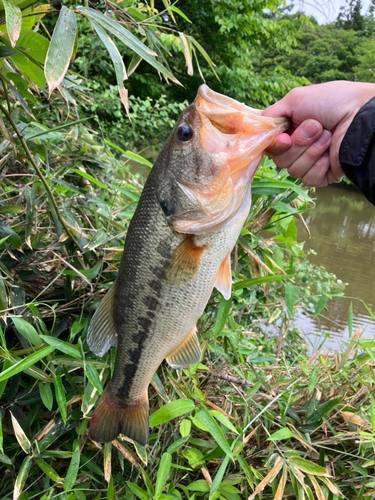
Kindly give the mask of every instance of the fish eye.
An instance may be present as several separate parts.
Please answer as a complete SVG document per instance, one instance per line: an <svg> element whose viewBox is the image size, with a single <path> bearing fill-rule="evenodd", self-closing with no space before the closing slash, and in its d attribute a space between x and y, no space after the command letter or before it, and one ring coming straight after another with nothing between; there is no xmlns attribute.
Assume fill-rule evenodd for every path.
<svg viewBox="0 0 375 500"><path fill-rule="evenodd" d="M177 134L178 139L183 142L189 142L193 135L193 131L191 127L190 126L186 124L182 124L182 125L178 127Z"/></svg>

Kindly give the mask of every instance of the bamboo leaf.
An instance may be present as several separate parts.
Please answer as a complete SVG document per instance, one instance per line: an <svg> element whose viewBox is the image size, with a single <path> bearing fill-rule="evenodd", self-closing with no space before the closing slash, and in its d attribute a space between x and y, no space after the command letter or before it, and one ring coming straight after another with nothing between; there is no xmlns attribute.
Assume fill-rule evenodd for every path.
<svg viewBox="0 0 375 500"><path fill-rule="evenodd" d="M12 320L17 330L31 345L38 346L43 344L43 341L39 335L34 327L29 323L21 318L17 318L13 317Z"/></svg>
<svg viewBox="0 0 375 500"><path fill-rule="evenodd" d="M45 16L45 13L50 10L51 6L50 4L43 4L45 5L40 5L36 7L34 5L32 9L30 7L22 11L22 31L27 30L31 30L38 21ZM39 11L41 14L35 16ZM35 15L30 16L31 12ZM29 16L31 17L24 17Z"/></svg>
<svg viewBox="0 0 375 500"><path fill-rule="evenodd" d="M372 395L371 402L370 414L372 430L373 435L375 435L375 399Z"/></svg>
<svg viewBox="0 0 375 500"><path fill-rule="evenodd" d="M80 7L79 11L90 19L94 20L113 35L115 36L139 56L151 65L166 77L175 83L181 85L179 81L174 76L170 71L157 61L156 57L156 53L151 50L139 40L128 30L114 20L98 11L88 7Z"/></svg>
<svg viewBox="0 0 375 500"><path fill-rule="evenodd" d="M191 23L190 19L179 9L173 5L169 7L170 10L176 13L181 16L184 20L190 23Z"/></svg>
<svg viewBox="0 0 375 500"><path fill-rule="evenodd" d="M66 424L67 411L66 402L66 397L61 377L54 374L53 376L53 380L55 388L55 395L56 399L60 412L62 418L64 423Z"/></svg>
<svg viewBox="0 0 375 500"><path fill-rule="evenodd" d="M169 421L180 416L190 412L194 410L195 406L193 401L189 399L179 399L166 404L151 415L149 421L150 427L153 427Z"/></svg>
<svg viewBox="0 0 375 500"><path fill-rule="evenodd" d="M105 46L112 60L114 66L119 92L121 99L127 114L129 117L128 91L124 88L123 82L127 79L127 75L125 66L122 58L116 46L112 40L100 25L97 24L94 20L90 19L92 25L99 37Z"/></svg>
<svg viewBox="0 0 375 500"><path fill-rule="evenodd" d="M259 493L271 482L274 480L283 466L283 459L279 456L278 456L274 465L272 469L266 476L256 487L253 493L249 496L248 500L252 500Z"/></svg>
<svg viewBox="0 0 375 500"><path fill-rule="evenodd" d="M194 72L193 69L192 57L191 48L189 45L189 41L188 40L184 33L180 32L179 31L179 35L182 41L185 59L186 63L187 71L189 76L192 76Z"/></svg>
<svg viewBox="0 0 375 500"><path fill-rule="evenodd" d="M32 448L31 444L24 431L12 413L10 411L12 424L16 438L19 444L24 451L24 452L28 454L32 452Z"/></svg>
<svg viewBox="0 0 375 500"><path fill-rule="evenodd" d="M144 490L134 483L127 481L126 483L131 491L141 500L149 500L149 496L145 490Z"/></svg>
<svg viewBox="0 0 375 500"><path fill-rule="evenodd" d="M85 373L88 379L92 385L96 388L100 395L103 391L103 388L97 372L95 368L91 365L86 364L88 365L85 365Z"/></svg>
<svg viewBox="0 0 375 500"><path fill-rule="evenodd" d="M16 205L3 205L5 206L0 206L0 215L3 214L10 213L14 214L18 214L23 212L23 209L20 207Z"/></svg>
<svg viewBox="0 0 375 500"><path fill-rule="evenodd" d="M104 476L105 480L109 483L111 478L112 468L111 456L112 444L110 443L105 443L104 448Z"/></svg>
<svg viewBox="0 0 375 500"><path fill-rule="evenodd" d="M226 416L220 412L216 410L210 410L209 413L215 417L218 421L233 432L237 434L239 434L235 427L234 426ZM191 424L191 420L185 420L186 423L187 421L190 425ZM183 435L181 431L181 425L180 427L180 431L181 435ZM189 427L189 431L190 433L190 429Z"/></svg>
<svg viewBox="0 0 375 500"><path fill-rule="evenodd" d="M72 171L83 177L99 187L104 188L102 189L107 189L107 187L99 181L89 174L81 170L77 169L73 169Z"/></svg>
<svg viewBox="0 0 375 500"><path fill-rule="evenodd" d="M26 456L23 461L18 473L16 481L14 486L13 499L13 500L17 500L20 496L22 492L29 474L30 468L31 470L32 461L32 457L30 456Z"/></svg>
<svg viewBox="0 0 375 500"><path fill-rule="evenodd" d="M288 282L285 285L285 302L290 315L293 316L294 314L294 304L295 298L294 287L292 283Z"/></svg>
<svg viewBox="0 0 375 500"><path fill-rule="evenodd" d="M212 500L216 493L220 486L229 462L230 457L231 456L227 455L226 456L222 462L218 471L214 478L210 489L209 500Z"/></svg>
<svg viewBox="0 0 375 500"><path fill-rule="evenodd" d="M267 439L267 440L276 441L287 439L290 439L293 435L289 428L285 427L281 429L270 435Z"/></svg>
<svg viewBox="0 0 375 500"><path fill-rule="evenodd" d="M348 327L349 339L353 338L352 337L353 321L353 305L351 301L348 311Z"/></svg>
<svg viewBox="0 0 375 500"><path fill-rule="evenodd" d="M231 298L227 300L222 296L220 298L219 305L216 316L214 327L212 332L212 336L216 337L220 334L224 327L229 313L232 302L232 298Z"/></svg>
<svg viewBox="0 0 375 500"><path fill-rule="evenodd" d="M49 96L61 83L68 69L71 57L72 57L77 29L77 23L75 13L66 7L62 6L52 37L47 54L45 65L45 75L49 89Z"/></svg>
<svg viewBox="0 0 375 500"><path fill-rule="evenodd" d="M48 336L46 335L40 335L41 339L48 344L58 350L68 355L81 360L82 358L80 351L77 347L67 342L61 340L57 338Z"/></svg>
<svg viewBox="0 0 375 500"><path fill-rule="evenodd" d="M32 249L31 242L31 235L33 224L35 209L35 194L33 190L30 186L25 186L26 208L26 216L25 237L25 241L31 250Z"/></svg>
<svg viewBox="0 0 375 500"><path fill-rule="evenodd" d="M79 468L80 460L80 450L79 448L80 444L80 440L76 439L73 443L73 455L70 462L67 473L65 478L63 487L65 492L72 489L77 478Z"/></svg>
<svg viewBox="0 0 375 500"><path fill-rule="evenodd" d="M113 482L113 477L111 476L107 491L107 500L113 500L115 498L115 494Z"/></svg>
<svg viewBox="0 0 375 500"><path fill-rule="evenodd" d="M163 455L159 465L156 481L155 490L155 494L154 498L157 500L161 495L165 485L171 468L172 458L169 453L165 452Z"/></svg>
<svg viewBox="0 0 375 500"><path fill-rule="evenodd" d="M39 388L39 392L43 403L49 411L51 411L53 406L53 395L52 391L51 386L49 383L45 383L39 382L38 386Z"/></svg>
<svg viewBox="0 0 375 500"><path fill-rule="evenodd" d="M325 306L328 300L329 296L323 293L318 302L315 309L314 313L313 318L315 318L318 316Z"/></svg>
<svg viewBox="0 0 375 500"><path fill-rule="evenodd" d="M280 281L294 276L293 274L289 274L285 275L281 274L282 275L276 275L266 276L258 278L255 278L238 282L233 285L233 290L237 290L265 283L268 283Z"/></svg>
<svg viewBox="0 0 375 500"><path fill-rule="evenodd" d="M232 452L228 442L225 437L222 431L214 419L209 412L205 408L201 408L198 414L203 423L219 447L232 459Z"/></svg>
<svg viewBox="0 0 375 500"><path fill-rule="evenodd" d="M329 475L324 467L319 466L309 461L302 458L296 457L292 457L288 459L288 464L300 470L309 474L321 476L329 476Z"/></svg>
<svg viewBox="0 0 375 500"><path fill-rule="evenodd" d="M36 463L43 472L51 479L55 482L59 483L62 482L62 479L57 473L50 465L40 458L34 457L34 459Z"/></svg>
<svg viewBox="0 0 375 500"><path fill-rule="evenodd" d="M0 382L14 376L14 375L25 370L42 359L56 349L53 347L45 347L35 352L26 358L18 362L1 372L0 377Z"/></svg>
<svg viewBox="0 0 375 500"><path fill-rule="evenodd" d="M6 20L6 27L7 31L11 44L14 49L15 46L20 34L22 22L22 14L20 8L15 5L9 0L3 0L4 7Z"/></svg>
<svg viewBox="0 0 375 500"><path fill-rule="evenodd" d="M3 453L3 434L2 419L2 415L0 411L0 453Z"/></svg>
<svg viewBox="0 0 375 500"><path fill-rule="evenodd" d="M308 193L296 184L290 181L282 180L284 181L267 179L266 181L262 181L256 180L252 182L251 188L253 194L263 194L265 189L276 189L279 191L284 192L288 190L292 190L305 200L309 200Z"/></svg>

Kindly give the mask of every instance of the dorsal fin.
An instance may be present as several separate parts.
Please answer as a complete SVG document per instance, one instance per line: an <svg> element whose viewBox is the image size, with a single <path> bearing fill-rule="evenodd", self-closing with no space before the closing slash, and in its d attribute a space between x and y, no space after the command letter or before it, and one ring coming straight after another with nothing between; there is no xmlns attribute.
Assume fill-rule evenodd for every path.
<svg viewBox="0 0 375 500"><path fill-rule="evenodd" d="M93 317L90 323L86 340L91 351L96 355L102 357L115 343L117 336L114 326L112 313L115 285L113 285L102 300Z"/></svg>
<svg viewBox="0 0 375 500"><path fill-rule="evenodd" d="M230 253L229 253L222 262L219 269L218 273L216 277L215 286L218 291L223 295L223 296L227 301L231 296L231 287L232 283L231 266Z"/></svg>
<svg viewBox="0 0 375 500"><path fill-rule="evenodd" d="M170 284L176 286L180 284L189 282L196 274L203 251L205 246L196 246L193 235L187 235L186 237L174 252L165 266L163 278Z"/></svg>
<svg viewBox="0 0 375 500"><path fill-rule="evenodd" d="M166 360L171 367L177 369L194 364L198 363L201 359L201 351L199 341L196 332L196 327L194 327L183 342L181 343L179 347L168 356L167 355Z"/></svg>

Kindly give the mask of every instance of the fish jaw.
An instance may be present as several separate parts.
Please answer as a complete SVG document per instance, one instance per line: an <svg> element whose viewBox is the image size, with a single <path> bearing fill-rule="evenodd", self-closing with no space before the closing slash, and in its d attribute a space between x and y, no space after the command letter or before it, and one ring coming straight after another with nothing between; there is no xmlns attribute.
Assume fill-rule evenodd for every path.
<svg viewBox="0 0 375 500"><path fill-rule="evenodd" d="M202 234L214 231L226 224L237 212L242 203L261 160L265 149L271 144L277 135L289 128L289 120L285 118L272 118L261 116L262 111L254 109L233 99L212 91L207 85L203 85L199 88L197 97L193 105L199 118L200 127L197 133L200 148L208 157L209 162L213 164L218 173L210 182L197 184L179 179L178 186L201 213L190 218L188 213L173 220L173 227L177 232L193 234Z"/></svg>

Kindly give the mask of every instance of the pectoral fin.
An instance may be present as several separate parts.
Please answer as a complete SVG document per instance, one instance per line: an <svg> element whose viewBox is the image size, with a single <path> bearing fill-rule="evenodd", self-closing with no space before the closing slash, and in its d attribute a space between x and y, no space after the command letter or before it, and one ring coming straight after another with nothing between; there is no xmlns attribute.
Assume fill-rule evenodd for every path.
<svg viewBox="0 0 375 500"><path fill-rule="evenodd" d="M102 300L93 317L90 323L86 340L89 347L94 354L101 357L114 345L117 337L114 326L112 316L113 302L115 286L113 285Z"/></svg>
<svg viewBox="0 0 375 500"><path fill-rule="evenodd" d="M231 296L231 287L232 283L231 266L230 253L229 253L222 262L219 269L218 273L216 277L215 286L218 291L223 295L223 296L227 301Z"/></svg>
<svg viewBox="0 0 375 500"><path fill-rule="evenodd" d="M194 327L185 340L181 343L179 347L168 356L167 355L166 359L169 365L173 368L177 369L181 368L198 363L201 359L202 354L196 332L196 328Z"/></svg>
<svg viewBox="0 0 375 500"><path fill-rule="evenodd" d="M189 235L185 239L177 248L170 258L165 267L163 278L170 284L176 286L184 283L188 283L195 275L198 269L199 263L205 246L198 246L195 244L194 237Z"/></svg>

